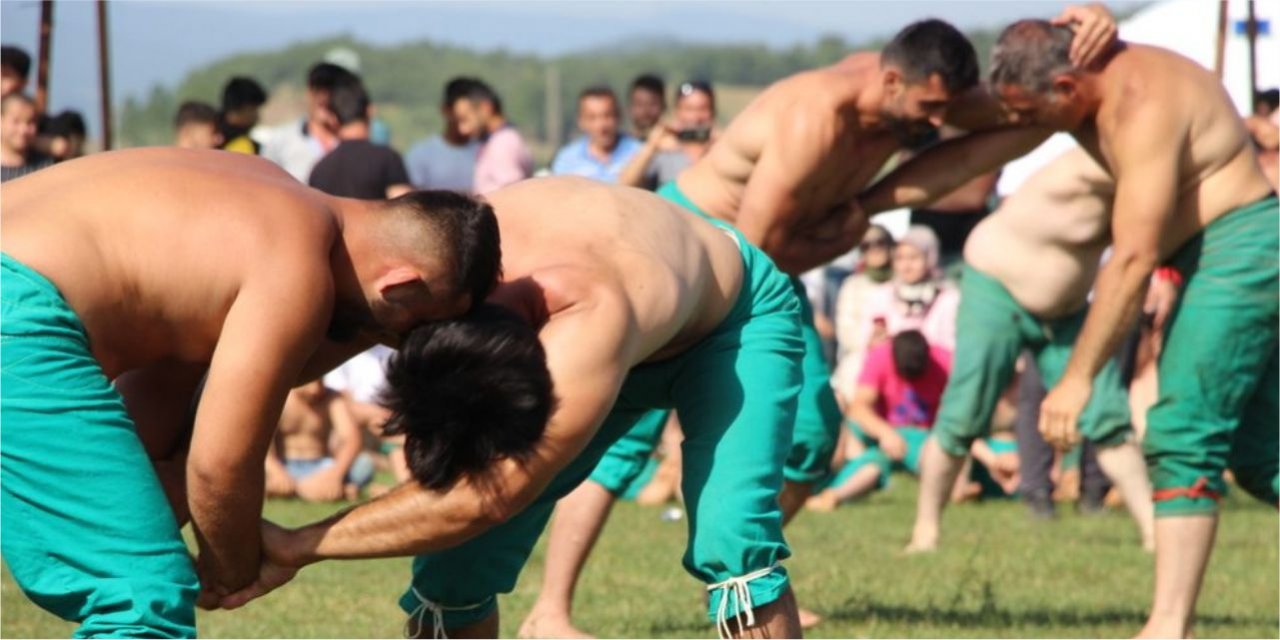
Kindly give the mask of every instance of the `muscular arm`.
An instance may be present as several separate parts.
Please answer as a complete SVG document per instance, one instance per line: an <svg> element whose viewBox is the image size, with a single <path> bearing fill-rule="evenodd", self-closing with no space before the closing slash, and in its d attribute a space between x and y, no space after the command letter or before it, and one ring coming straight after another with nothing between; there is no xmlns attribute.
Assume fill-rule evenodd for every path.
<svg viewBox="0 0 1280 640"><path fill-rule="evenodd" d="M1031 127L1012 127L974 133L942 142L925 150L877 182L859 197L859 202L867 216L901 207L920 207L952 192L977 176L997 170L1009 161L1027 153L1039 145L1051 134L1049 130Z"/></svg>
<svg viewBox="0 0 1280 640"><path fill-rule="evenodd" d="M556 314L541 332L558 402L544 435L527 461L502 460L483 478L464 478L446 492L428 490L413 482L405 483L385 496L297 531L280 561L297 567L323 559L404 556L446 549L466 541L522 511L587 444L613 405L633 354L633 323L627 306L612 293L604 293Z"/></svg>
<svg viewBox="0 0 1280 640"><path fill-rule="evenodd" d="M1115 126L1114 152L1116 188L1112 222L1113 244L1112 258L1101 268L1096 282L1094 299L1063 376L1084 384L1092 380L1132 326L1143 304L1143 294L1160 257L1161 239L1176 208L1179 189L1178 165L1188 131L1186 122L1166 106L1154 107L1156 101L1149 100L1144 107L1135 110Z"/></svg>
<svg viewBox="0 0 1280 640"><path fill-rule="evenodd" d="M248 584L256 577L260 558L259 527L264 489L264 458L288 391L311 352L320 341L331 312L332 286L325 258L283 248L253 267L254 275L245 282L226 316L195 422L187 469L188 504L200 552L199 566L205 588L227 593Z"/></svg>

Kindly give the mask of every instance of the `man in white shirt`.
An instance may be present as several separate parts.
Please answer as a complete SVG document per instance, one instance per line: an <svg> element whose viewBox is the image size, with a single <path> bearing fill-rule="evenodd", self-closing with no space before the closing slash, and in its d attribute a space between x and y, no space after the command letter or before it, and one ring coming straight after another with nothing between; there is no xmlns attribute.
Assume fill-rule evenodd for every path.
<svg viewBox="0 0 1280 640"><path fill-rule="evenodd" d="M454 106L457 101L466 96L475 80L465 77L455 77L446 84L441 109L445 125L442 133L430 136L411 147L405 157L405 162L412 184L419 189L442 189L466 192L473 192L475 167L480 142L460 132L458 119L454 113Z"/></svg>

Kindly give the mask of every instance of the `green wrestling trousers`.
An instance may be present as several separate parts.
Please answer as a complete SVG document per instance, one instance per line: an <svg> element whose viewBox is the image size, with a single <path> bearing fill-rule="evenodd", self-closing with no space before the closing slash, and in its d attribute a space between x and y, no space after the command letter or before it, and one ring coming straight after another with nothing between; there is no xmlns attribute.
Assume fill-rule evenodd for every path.
<svg viewBox="0 0 1280 640"><path fill-rule="evenodd" d="M735 234L743 255L744 283L733 310L716 329L688 351L661 362L639 365L629 372L614 407L584 451L567 466L533 504L515 517L452 549L415 558L412 584L399 603L409 615L409 632L454 628L481 620L494 612L496 594L510 592L557 502L590 475L610 448L644 421L671 409L677 411L684 431L682 488L688 514L689 540L683 561L686 571L710 587L708 616L719 623L775 601L788 589L789 579L779 562L791 555L782 535L781 511L776 500L783 483L783 464L791 443L804 346L799 329L799 306L786 276L762 253ZM661 421L648 423L653 433L661 432Z"/></svg>
<svg viewBox="0 0 1280 640"><path fill-rule="evenodd" d="M80 623L75 637L181 638L195 636L194 604L200 585L169 505L122 401L90 352L84 327L50 281L7 255L0 255L0 424L0 551L23 592L36 604L61 618Z"/></svg>
<svg viewBox="0 0 1280 640"><path fill-rule="evenodd" d="M1185 288L1166 326L1165 343L1158 365L1159 397L1148 413L1148 426L1143 445L1152 481L1157 516L1213 514L1224 489L1223 470L1230 468L1241 487L1259 499L1276 506L1280 489L1277 454L1280 443L1280 413L1277 409L1277 362L1278 284L1280 280L1277 200L1274 195L1224 215L1179 249L1169 262L1183 274Z"/></svg>

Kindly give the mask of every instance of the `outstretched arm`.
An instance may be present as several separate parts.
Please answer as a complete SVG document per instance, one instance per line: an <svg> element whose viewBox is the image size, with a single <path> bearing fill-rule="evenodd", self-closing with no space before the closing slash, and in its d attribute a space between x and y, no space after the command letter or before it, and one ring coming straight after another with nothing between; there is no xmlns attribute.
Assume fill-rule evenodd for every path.
<svg viewBox="0 0 1280 640"><path fill-rule="evenodd" d="M406 482L386 495L292 532L267 524L264 530L267 558L262 581L222 602L222 607L236 607L281 585L300 567L325 559L386 557L414 555L453 547L516 515L537 498L556 475L586 446L611 408L633 357L634 329L630 310L615 292L604 290L554 316L541 333L558 402L545 433L532 454L526 461L501 460L483 477L464 477L446 491L429 490L414 482Z"/></svg>
<svg viewBox="0 0 1280 640"><path fill-rule="evenodd" d="M1113 220L1113 254L1099 273L1095 287L1095 296L1062 378L1042 404L1040 427L1049 443L1064 447L1077 440L1076 423L1089 398L1093 378L1115 351L1126 332L1132 327L1143 305L1146 287L1160 259L1161 239L1175 210L1178 191L1178 166L1187 132L1187 122L1166 102L1149 99L1144 106L1133 109L1124 120L1116 125L1116 135L1112 143L1117 181Z"/></svg>

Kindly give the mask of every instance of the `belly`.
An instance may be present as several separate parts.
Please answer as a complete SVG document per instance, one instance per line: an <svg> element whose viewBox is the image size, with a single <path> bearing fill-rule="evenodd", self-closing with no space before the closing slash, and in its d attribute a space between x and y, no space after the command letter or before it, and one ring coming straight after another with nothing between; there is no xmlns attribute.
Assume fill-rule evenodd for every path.
<svg viewBox="0 0 1280 640"><path fill-rule="evenodd" d="M965 259L975 269L1001 282L1020 306L1038 317L1050 319L1072 313L1084 305L1097 273L1102 247L1067 247L1047 242L1036 242L1010 233L996 225L980 225L969 238L965 251Z"/></svg>

